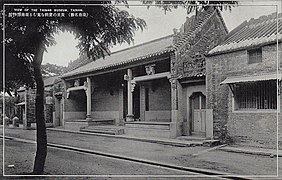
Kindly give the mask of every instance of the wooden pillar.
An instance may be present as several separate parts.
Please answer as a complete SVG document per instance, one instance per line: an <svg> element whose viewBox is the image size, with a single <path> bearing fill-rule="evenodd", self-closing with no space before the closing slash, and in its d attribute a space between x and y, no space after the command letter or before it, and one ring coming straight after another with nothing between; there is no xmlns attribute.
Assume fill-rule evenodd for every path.
<svg viewBox="0 0 282 180"><path fill-rule="evenodd" d="M91 81L90 77L87 77L87 87L85 91L86 91L87 105L86 119L87 121L91 121L92 120L91 113Z"/></svg>
<svg viewBox="0 0 282 180"><path fill-rule="evenodd" d="M126 117L126 121L129 122L127 121L132 121L134 120L133 109L133 93L134 87L132 85L132 71L133 70L129 69L127 71L127 86L128 90L127 88L128 104L128 113Z"/></svg>

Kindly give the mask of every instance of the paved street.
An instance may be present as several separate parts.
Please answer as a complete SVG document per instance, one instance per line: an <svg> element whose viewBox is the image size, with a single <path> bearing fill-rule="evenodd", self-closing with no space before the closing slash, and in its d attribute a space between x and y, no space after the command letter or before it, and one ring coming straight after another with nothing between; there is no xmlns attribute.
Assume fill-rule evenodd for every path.
<svg viewBox="0 0 282 180"><path fill-rule="evenodd" d="M48 142L78 147L102 152L115 154L129 157L145 159L163 163L167 163L182 166L209 169L240 175L276 175L276 158L271 158L267 156L253 155L225 152L220 150L216 150L205 152L210 147L178 147L138 141L100 136L87 135L81 134L52 131L48 130ZM17 137L34 140L35 138L35 130L6 129L5 134L7 136ZM49 148L47 160L47 165L52 156L66 164L64 156L60 156L64 153L54 153L54 151ZM113 167L108 169L110 171L101 171L100 174L107 173L116 174L116 169ZM152 173L154 174L158 172L146 167L143 174ZM82 160L77 162L79 164L85 161L85 165L89 166L88 162L92 162L84 157ZM56 173L58 172L63 173L58 168L56 172L55 170L45 171L48 173ZM141 172L133 170L128 173L138 174ZM87 172L88 168L80 168L82 172ZM32 164L31 158L28 158L28 164ZM124 163L125 169L128 169L126 163ZM199 153L198 157L193 155ZM33 153L29 155L33 158ZM279 166L282 167L281 160ZM58 164L62 165L59 161ZM160 170L161 173L164 170ZM34 154L35 150L32 151Z"/></svg>

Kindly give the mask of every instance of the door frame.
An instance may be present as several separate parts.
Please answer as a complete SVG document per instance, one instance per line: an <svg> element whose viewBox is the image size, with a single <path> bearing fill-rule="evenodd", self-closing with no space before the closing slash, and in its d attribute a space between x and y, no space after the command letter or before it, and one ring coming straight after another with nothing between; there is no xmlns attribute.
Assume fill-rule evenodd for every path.
<svg viewBox="0 0 282 180"><path fill-rule="evenodd" d="M193 106L192 108L193 104L192 101L194 96L197 94L201 94L202 96L206 97L206 93L202 91L195 91L191 92L187 92L187 108L188 130L188 135L192 135L192 132L194 132L194 119ZM205 129L203 133L206 134L206 127L205 125ZM204 123L206 123L206 119L205 117ZM201 102L199 102L199 105L200 106L201 106ZM201 98L199 98L199 100L200 101ZM200 109L201 110L202 106Z"/></svg>

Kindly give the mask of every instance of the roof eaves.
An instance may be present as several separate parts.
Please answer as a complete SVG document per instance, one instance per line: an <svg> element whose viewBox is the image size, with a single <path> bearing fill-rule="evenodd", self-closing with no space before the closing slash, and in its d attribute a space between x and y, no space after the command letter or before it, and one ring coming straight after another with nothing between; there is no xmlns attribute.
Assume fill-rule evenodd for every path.
<svg viewBox="0 0 282 180"><path fill-rule="evenodd" d="M108 65L97 68L94 68L89 70L77 72L72 74L68 74L62 75L61 79L66 78L67 78L75 76L79 74L84 74L96 71L109 69L110 68L124 65L132 63L143 59L150 58L156 56L157 56L174 51L176 49L173 47L169 47L171 48L166 48L165 50L154 53L149 54L144 56L142 56L118 63Z"/></svg>
<svg viewBox="0 0 282 180"><path fill-rule="evenodd" d="M252 44L247 46L243 46L239 47L226 49L213 52L207 54L207 56L213 56L221 54L224 54L237 51L244 50L257 47L262 46L270 45L271 44L275 44L277 41L277 39L273 40L266 42L256 44ZM279 43L281 43L282 41L282 39L278 39L278 44Z"/></svg>

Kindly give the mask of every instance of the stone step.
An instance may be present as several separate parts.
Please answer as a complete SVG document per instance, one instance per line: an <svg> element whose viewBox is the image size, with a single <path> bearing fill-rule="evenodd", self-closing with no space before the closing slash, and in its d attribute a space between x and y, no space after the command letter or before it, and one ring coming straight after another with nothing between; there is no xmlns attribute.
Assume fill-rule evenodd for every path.
<svg viewBox="0 0 282 180"><path fill-rule="evenodd" d="M93 119L90 121L88 121L88 126L92 126L103 125L114 125L115 124L115 120L113 119Z"/></svg>
<svg viewBox="0 0 282 180"><path fill-rule="evenodd" d="M208 147L216 146L220 145L220 141L218 140L204 140L203 142L203 146L210 146Z"/></svg>
<svg viewBox="0 0 282 180"><path fill-rule="evenodd" d="M180 140L191 141L202 141L206 140L206 138L197 136L181 136L176 138Z"/></svg>
<svg viewBox="0 0 282 180"><path fill-rule="evenodd" d="M176 138L179 140L180 140L192 142L201 142L203 146L210 146L208 147L216 146L220 144L220 141L218 140L213 140L212 138L212 140L204 138L205 137L193 136L181 136Z"/></svg>
<svg viewBox="0 0 282 180"><path fill-rule="evenodd" d="M79 130L83 132L98 133L104 134L119 135L124 134L124 128L119 127L115 126L108 126L110 127L104 126L85 126L87 127L83 127Z"/></svg>
<svg viewBox="0 0 282 180"><path fill-rule="evenodd" d="M125 130L125 134L130 136L139 137L145 137L152 138L150 137L161 138L170 138L170 130L162 129L158 129L142 128L126 127Z"/></svg>
<svg viewBox="0 0 282 180"><path fill-rule="evenodd" d="M77 122L87 122L86 119L68 119L67 118L66 123Z"/></svg>
<svg viewBox="0 0 282 180"><path fill-rule="evenodd" d="M170 128L170 122L160 122L144 121L139 121L135 122L126 122L125 125L126 128L133 128L148 129L152 129L169 130Z"/></svg>

